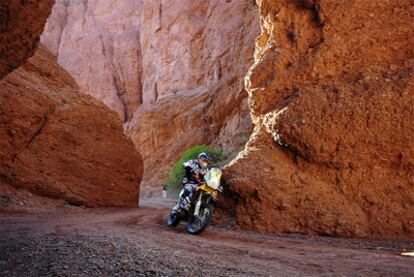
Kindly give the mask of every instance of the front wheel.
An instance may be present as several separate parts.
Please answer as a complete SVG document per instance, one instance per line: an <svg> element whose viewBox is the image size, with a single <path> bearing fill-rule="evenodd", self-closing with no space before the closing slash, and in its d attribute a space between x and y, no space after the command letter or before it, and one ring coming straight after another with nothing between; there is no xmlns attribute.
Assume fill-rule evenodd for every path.
<svg viewBox="0 0 414 277"><path fill-rule="evenodd" d="M167 221L167 225L171 227L175 227L179 224L180 220L180 216L179 213L173 213L171 212L168 217Z"/></svg>
<svg viewBox="0 0 414 277"><path fill-rule="evenodd" d="M188 233L193 234L199 234L204 231L210 222L212 218L214 210L213 206L209 203L205 203L203 202L200 207L199 214L194 216L193 211L189 216L188 223L186 229Z"/></svg>

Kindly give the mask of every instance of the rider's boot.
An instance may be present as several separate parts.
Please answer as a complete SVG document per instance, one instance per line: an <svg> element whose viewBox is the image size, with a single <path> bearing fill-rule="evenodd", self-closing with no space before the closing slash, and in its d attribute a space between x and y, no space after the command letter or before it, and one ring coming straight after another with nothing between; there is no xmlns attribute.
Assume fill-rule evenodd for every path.
<svg viewBox="0 0 414 277"><path fill-rule="evenodd" d="M180 209L183 209L188 211L191 205L191 200L190 195L183 195L175 205L172 209L172 213L176 213L180 211Z"/></svg>
<svg viewBox="0 0 414 277"><path fill-rule="evenodd" d="M172 213L176 213L179 212L180 208L180 202L177 202L173 208L172 209Z"/></svg>

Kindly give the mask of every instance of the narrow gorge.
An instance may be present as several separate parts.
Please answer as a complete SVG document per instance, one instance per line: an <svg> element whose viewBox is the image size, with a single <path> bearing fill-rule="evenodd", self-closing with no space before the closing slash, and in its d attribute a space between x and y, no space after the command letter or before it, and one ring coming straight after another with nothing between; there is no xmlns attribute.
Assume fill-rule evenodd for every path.
<svg viewBox="0 0 414 277"><path fill-rule="evenodd" d="M190 0L148 1L143 0L103 1L91 0L79 1L57 0L52 9L52 1L8 1L1 3L0 30L2 41L0 52L2 76L9 74L1 80L1 135L0 180L3 203L18 195L23 199L27 190L38 197L58 198L74 205L132 207L137 205L139 193L143 199L158 196L171 168L183 151L196 144L207 144L222 149L225 157L224 167L226 194L219 213L235 228L268 232L281 232L351 237L379 237L414 238L414 110L413 70L414 62L413 3L409 0L398 1L262 0L255 1L227 0L194 1ZM41 45L34 53L40 36Z"/></svg>
<svg viewBox="0 0 414 277"><path fill-rule="evenodd" d="M0 10L0 276L410 276L414 270L414 0L354 0L1 0ZM183 153L191 149L197 157L193 146L205 144L222 152L223 189L215 206L210 201L219 182L206 182L189 202L190 212L176 204L176 196L161 196L162 188Z"/></svg>
<svg viewBox="0 0 414 277"><path fill-rule="evenodd" d="M162 184L169 175L171 167L185 149L198 144L209 144L222 148L228 161L239 152L247 141L252 129L243 78L248 68L253 62L255 39L260 33L258 8L254 1L202 1L184 0L162 1L90 1L82 2L57 0L47 24L41 40L58 58L58 63L72 74L83 92L96 97L117 113L123 122L126 134L131 138L144 160L144 175L141 186L144 198L160 194ZM227 14L244 15L229 18Z"/></svg>

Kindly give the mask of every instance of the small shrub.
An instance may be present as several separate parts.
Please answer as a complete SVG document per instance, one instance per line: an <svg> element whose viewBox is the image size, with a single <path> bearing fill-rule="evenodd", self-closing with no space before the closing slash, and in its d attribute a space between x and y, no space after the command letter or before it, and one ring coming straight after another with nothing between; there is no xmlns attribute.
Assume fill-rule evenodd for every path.
<svg viewBox="0 0 414 277"><path fill-rule="evenodd" d="M221 161L222 157L222 151L217 149L212 148L206 145L197 145L186 150L182 155L178 161L173 165L170 178L166 181L167 187L173 187L177 188L181 185L183 177L185 173L183 165L188 160L197 158L198 155L203 152L207 153L211 156L213 160L213 164L217 163L217 162Z"/></svg>

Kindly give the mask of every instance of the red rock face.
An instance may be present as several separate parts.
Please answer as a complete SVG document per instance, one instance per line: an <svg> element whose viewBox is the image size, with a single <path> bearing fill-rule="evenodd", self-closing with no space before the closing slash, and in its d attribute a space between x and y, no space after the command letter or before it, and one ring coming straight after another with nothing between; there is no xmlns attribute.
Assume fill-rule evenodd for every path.
<svg viewBox="0 0 414 277"><path fill-rule="evenodd" d="M182 91L173 96L161 98L156 104L136 115L136 119L128 132L135 145L142 153L145 163L144 177L141 186L145 198L161 193L161 186L170 173L171 167L185 150L192 146L200 144L210 144L221 146L225 149L224 156L228 158L234 157L236 152L240 151L240 147L246 142L251 132L251 123L249 114L247 110L246 95L240 82L230 84L231 80L223 81L218 84L202 87L189 91Z"/></svg>
<svg viewBox="0 0 414 277"><path fill-rule="evenodd" d="M252 129L247 103L247 94L243 87L243 77L253 60L254 40L259 32L257 8L253 1L168 1L161 6L148 2L145 6L145 16L143 26L151 26L144 29L142 35L143 62L144 66L143 77L144 104L138 108L130 125L127 133L132 139L145 160L145 172L142 186L147 196L160 192L161 185L169 175L172 166L186 149L197 144L210 144L223 149L225 157L232 158L243 147ZM227 14L236 15L229 18Z"/></svg>
<svg viewBox="0 0 414 277"><path fill-rule="evenodd" d="M259 33L258 10L253 1L222 1L218 0L210 1L174 0L170 1L144 1L144 19L142 24L141 47L143 54L143 70L144 103L155 103L159 97L167 96L179 91L190 90L203 86L215 84L220 80L244 76L247 67L251 64L255 38ZM228 14L234 15L229 18Z"/></svg>
<svg viewBox="0 0 414 277"><path fill-rule="evenodd" d="M414 56L414 25L411 1L364 1L356 2L342 1L279 1L259 0L262 33L257 42L254 65L248 74L246 81L255 129L244 151L225 168L225 176L230 189L228 206L240 227L254 230L336 235L414 238L414 160L414 80L413 76Z"/></svg>
<svg viewBox="0 0 414 277"><path fill-rule="evenodd" d="M19 66L24 63L26 59L33 55L44 25L51 11L53 0L26 1L12 0L2 0L0 4L0 78Z"/></svg>
<svg viewBox="0 0 414 277"><path fill-rule="evenodd" d="M413 98L414 32L411 0L400 1L260 0L260 20L253 1L116 1L89 1L79 2L58 1L43 38L50 49L57 52L61 64L70 71L85 92L95 96L118 113L125 123L125 129L143 155L145 162L144 190L150 195L167 175L171 165L185 149L195 144L208 143L224 147L230 157L239 149L250 131L249 106L255 128L245 148L225 169L225 178L229 188L226 204L238 227L255 230L333 235L414 238L413 144L414 124ZM253 62L250 57L259 20L261 27ZM252 63L244 83L249 97L241 84L242 77Z"/></svg>
<svg viewBox="0 0 414 277"><path fill-rule="evenodd" d="M89 94L100 100L113 110L118 113L122 121L130 120L134 111L142 102L142 54L140 48L140 31L143 8L141 1L104 1L100 0L78 1L57 0L42 36L41 40L52 52L58 56L58 63L71 74L79 85L81 92Z"/></svg>
<svg viewBox="0 0 414 277"><path fill-rule="evenodd" d="M162 183L168 176L171 166L188 147L203 143L211 143L217 146L223 146L226 156L234 157L248 139L252 127L247 104L247 94L243 87L243 77L253 61L254 41L259 34L259 23L258 8L253 1L194 1L190 0L156 1L90 1L72 2L57 1L42 38L47 47L59 55L58 62L71 73L80 85L82 91L93 95L117 112L126 123L124 127L145 160L145 174L143 184L146 195L151 195L154 190L160 192Z"/></svg>
<svg viewBox="0 0 414 277"><path fill-rule="evenodd" d="M37 54L26 62L23 66L8 75L0 81L0 157L0 189L11 192L11 188L30 191L35 195L64 200L72 204L79 204L92 207L105 206L136 207L139 194L139 185L142 175L142 160L132 144L123 134L122 126L116 114L91 97L80 93L78 87L70 75L56 64L52 55L44 47L39 47ZM11 197L9 192L6 197Z"/></svg>

